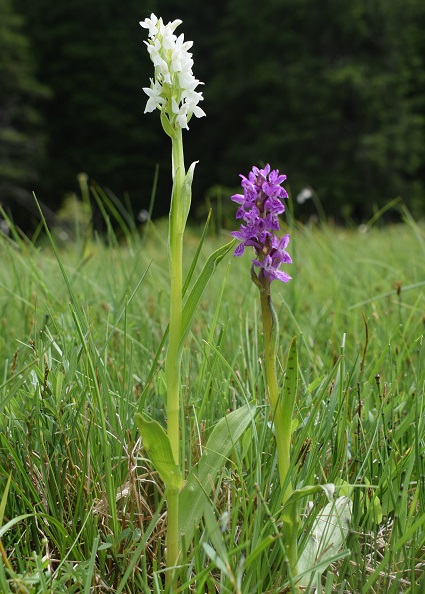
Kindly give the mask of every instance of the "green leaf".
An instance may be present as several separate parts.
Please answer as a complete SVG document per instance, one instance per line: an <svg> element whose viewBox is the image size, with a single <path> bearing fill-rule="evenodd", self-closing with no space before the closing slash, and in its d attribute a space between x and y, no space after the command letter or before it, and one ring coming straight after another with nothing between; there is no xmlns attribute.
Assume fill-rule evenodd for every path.
<svg viewBox="0 0 425 594"><path fill-rule="evenodd" d="M149 419L145 414L136 413L135 420L143 439L143 444L151 462L168 488L180 490L182 483L182 476L179 468L174 459L170 442L168 437L162 426L157 421Z"/></svg>
<svg viewBox="0 0 425 594"><path fill-rule="evenodd" d="M256 405L250 403L228 414L217 423L210 436L198 463L191 471L188 476L187 481L180 494L179 507L179 534L184 535L186 544L192 541L194 531L200 520L206 507L210 504L211 484L215 483L218 474L224 466L232 449L244 431L253 420L256 410Z"/></svg>
<svg viewBox="0 0 425 594"><path fill-rule="evenodd" d="M8 494L10 487L12 476L12 474L10 474L4 490L0 504L0 527L3 522L4 513L6 505Z"/></svg>
<svg viewBox="0 0 425 594"><path fill-rule="evenodd" d="M0 530L0 539L3 537L5 533L18 523L23 520L27 518L31 517L35 515L34 513L28 513L16 517L11 520L4 525Z"/></svg>
<svg viewBox="0 0 425 594"><path fill-rule="evenodd" d="M279 319L270 297L269 297L268 301L271 315L272 319L272 324L270 342L273 348L273 353L276 358L279 341L280 330Z"/></svg>
<svg viewBox="0 0 425 594"><path fill-rule="evenodd" d="M85 576L85 581L84 594L90 594L91 591L93 591L92 588L93 579L95 571L95 563L97 558L97 554L100 537L100 535L97 535L93 542L91 554L89 564L86 571Z"/></svg>
<svg viewBox="0 0 425 594"><path fill-rule="evenodd" d="M294 490L286 502L283 508L283 513L282 517L284 521L292 522L291 518L287 516L287 511L290 510L293 503L303 498L321 491L325 493L329 501L331 501L335 488L334 484L328 483L329 484L307 486Z"/></svg>
<svg viewBox="0 0 425 594"><path fill-rule="evenodd" d="M230 578L230 573L228 567L215 550L212 546L205 542L203 542L202 545L206 553L211 560L216 566L226 577Z"/></svg>
<svg viewBox="0 0 425 594"><path fill-rule="evenodd" d="M183 308L182 317L182 333L180 345L180 349L182 348L190 329L195 312L205 289L215 270L218 264L234 246L237 240L232 240L232 241L218 249L210 255L203 268L200 274L196 280L188 296Z"/></svg>
<svg viewBox="0 0 425 594"><path fill-rule="evenodd" d="M208 229L212 214L212 210L210 210L206 219L199 242L194 255L188 272L184 282L182 293L183 297L184 297L191 281L193 275L201 253L202 247L206 238Z"/></svg>
<svg viewBox="0 0 425 594"><path fill-rule="evenodd" d="M226 564L229 563L227 547L226 546L223 538L223 534L220 532L219 525L217 521L213 510L210 506L205 509L204 517L205 525L208 538L217 553L221 558L221 559L226 560Z"/></svg>
<svg viewBox="0 0 425 594"><path fill-rule="evenodd" d="M248 568L251 563L255 562L259 555L266 549L271 549L274 542L279 538L278 536L269 534L262 540L246 558L246 567Z"/></svg>
<svg viewBox="0 0 425 594"><path fill-rule="evenodd" d="M370 489L365 489L365 492L362 492L360 496L360 502L363 502L364 498L366 498L366 508L369 512L372 507L372 518L375 523L378 524L382 523L383 514L381 502L378 496L372 492L370 496ZM365 485L369 486L370 484L369 480L365 477L364 481Z"/></svg>
<svg viewBox="0 0 425 594"><path fill-rule="evenodd" d="M184 179L180 198L182 202L181 204L183 221L183 228L185 227L188 215L190 210L192 194L192 185L195 167L198 161L194 161L191 165L188 170Z"/></svg>
<svg viewBox="0 0 425 594"><path fill-rule="evenodd" d="M192 185L195 167L198 161L194 161L190 166L180 186L179 178L176 173L173 185L170 210L170 222L169 245L169 249L172 250L172 241L176 240L181 241L186 224L188 215L190 210L192 194ZM169 257L173 256L170 252ZM174 142L178 142L173 140L173 148Z"/></svg>
<svg viewBox="0 0 425 594"><path fill-rule="evenodd" d="M166 114L161 110L160 116L160 120L164 131L172 140L175 135L175 132Z"/></svg>
<svg viewBox="0 0 425 594"><path fill-rule="evenodd" d="M307 392L310 393L311 393L317 389L326 377L327 376L323 375L312 381L307 387Z"/></svg>
<svg viewBox="0 0 425 594"><path fill-rule="evenodd" d="M293 411L297 392L298 380L298 362L297 351L296 336L291 341L286 370L284 386L284 397L283 402L285 415L292 420Z"/></svg>
<svg viewBox="0 0 425 594"><path fill-rule="evenodd" d="M376 524L380 524L382 522L383 516L382 508L380 500L378 496L374 495L372 495L373 516L372 516Z"/></svg>
<svg viewBox="0 0 425 594"><path fill-rule="evenodd" d="M316 517L313 524L304 549L298 563L299 574L303 574L299 581L300 585L307 587L316 583L318 578L333 560L335 556L344 545L349 529L351 519L352 507L351 500L346 497L339 497L336 501L328 504Z"/></svg>

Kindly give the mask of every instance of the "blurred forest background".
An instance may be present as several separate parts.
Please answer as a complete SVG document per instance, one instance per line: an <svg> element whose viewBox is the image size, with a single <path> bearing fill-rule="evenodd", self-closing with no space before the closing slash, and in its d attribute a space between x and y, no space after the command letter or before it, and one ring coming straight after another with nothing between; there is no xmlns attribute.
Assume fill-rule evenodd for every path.
<svg viewBox="0 0 425 594"><path fill-rule="evenodd" d="M135 213L149 206L156 165L160 164L154 216L168 213L170 186L170 142L161 129L158 113L143 115L146 99L141 87L148 86L154 70L143 42L147 33L138 23L153 12L167 22L176 18L184 20L177 32L194 41L194 75L203 82L205 119L192 119L185 141L186 161L200 160L195 174L194 199L198 205L215 196L227 197L239 184L238 173L247 173L253 164L270 163L288 175L288 187L294 196L308 186L316 193L327 215L341 221L349 219L359 222L399 195L417 217L425 213L425 4L424 0L222 0L217 2L154 0L31 0L0 0L0 203L11 210L18 223L27 225L37 216L31 192L35 191L47 212L58 210L66 194L78 190L77 175L81 171L123 200L130 201ZM302 217L306 206L295 205Z"/></svg>

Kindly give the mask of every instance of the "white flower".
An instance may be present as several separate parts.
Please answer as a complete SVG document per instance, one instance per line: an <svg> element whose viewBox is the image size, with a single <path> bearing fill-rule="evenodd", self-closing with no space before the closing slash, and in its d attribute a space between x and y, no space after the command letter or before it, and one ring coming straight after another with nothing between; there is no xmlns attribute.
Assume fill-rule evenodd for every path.
<svg viewBox="0 0 425 594"><path fill-rule="evenodd" d="M302 204L313 197L313 192L311 188L307 187L306 187L299 192L296 198L297 202L300 204Z"/></svg>
<svg viewBox="0 0 425 594"><path fill-rule="evenodd" d="M197 105L193 105L192 108L193 114L198 118L206 116L206 113L198 106Z"/></svg>
<svg viewBox="0 0 425 594"><path fill-rule="evenodd" d="M201 92L196 92L189 89L182 92L182 99L184 99L188 102L192 103L196 105L200 100L204 100Z"/></svg>
<svg viewBox="0 0 425 594"><path fill-rule="evenodd" d="M184 42L184 36L182 33L176 40L172 51L172 55L171 60L173 69L177 72L190 69L193 65L192 54L187 51L189 49L193 46L193 42Z"/></svg>
<svg viewBox="0 0 425 594"><path fill-rule="evenodd" d="M151 112L158 108L161 109L161 108L165 101L165 99L162 95L163 90L161 84L157 81L153 82L151 78L151 88L143 88L143 90L149 97L148 101L145 108L144 113Z"/></svg>
<svg viewBox="0 0 425 594"><path fill-rule="evenodd" d="M146 43L149 54L155 68L155 77L151 82L151 87L142 89L149 97L144 113L160 109L168 118L172 126L188 129L188 123L193 114L198 118L207 115L198 105L199 101L203 100L203 94L194 90L202 83L193 76L192 69L193 63L192 54L188 51L192 46L194 42L184 40L183 33L178 38L173 32L182 21L176 20L166 25L152 13L150 17L139 23L149 31L148 35L149 39Z"/></svg>
<svg viewBox="0 0 425 594"><path fill-rule="evenodd" d="M182 72L178 73L178 80L180 88L185 91L193 91L199 84L203 84L192 75L192 73L186 70Z"/></svg>
<svg viewBox="0 0 425 594"><path fill-rule="evenodd" d="M174 115L175 113L176 118L176 122L179 127L183 128L188 129L188 120L189 104L183 103L180 107L174 97L172 99L172 111Z"/></svg>
<svg viewBox="0 0 425 594"><path fill-rule="evenodd" d="M142 27L149 29L149 37L155 37L159 29L158 24L158 20L156 16L152 13L151 18L147 18L139 23Z"/></svg>

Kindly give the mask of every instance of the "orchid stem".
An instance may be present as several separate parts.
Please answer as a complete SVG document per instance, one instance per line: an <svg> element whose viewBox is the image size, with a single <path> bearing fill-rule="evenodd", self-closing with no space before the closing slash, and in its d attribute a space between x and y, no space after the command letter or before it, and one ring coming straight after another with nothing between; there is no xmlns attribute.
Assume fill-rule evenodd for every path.
<svg viewBox="0 0 425 594"><path fill-rule="evenodd" d="M292 407L288 410L284 410L285 403L279 396L279 388L277 376L276 363L279 329L278 318L271 302L270 289L270 281L263 277L261 282L256 283L260 290L260 295L264 337L265 353L265 370L267 387L273 418L277 448L280 485L284 491L283 495L282 506L285 506L293 491L292 483L289 476L290 462ZM288 504L284 516L283 523L285 535L285 546L293 579L298 574L298 548L297 544L299 524L296 501ZM298 585L295 592L299 592Z"/></svg>
<svg viewBox="0 0 425 594"><path fill-rule="evenodd" d="M182 131L179 127L172 139L173 184L173 191L170 211L169 232L170 303L169 342L166 357L165 368L167 391L167 430L175 462L180 468L180 433L179 418L181 367L182 302L182 272L183 238L185 222L182 212L182 190L185 176ZM175 489L169 489L167 496L168 517L167 522L167 558L166 563L169 570L166 574L167 585L173 592L175 589L175 572L170 570L177 565L180 553L178 529L179 521L179 491Z"/></svg>

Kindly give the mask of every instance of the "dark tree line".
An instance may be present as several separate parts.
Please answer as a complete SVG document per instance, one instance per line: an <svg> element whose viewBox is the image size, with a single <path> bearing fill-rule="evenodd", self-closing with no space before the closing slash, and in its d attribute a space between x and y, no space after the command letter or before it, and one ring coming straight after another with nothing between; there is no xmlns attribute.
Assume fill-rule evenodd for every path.
<svg viewBox="0 0 425 594"><path fill-rule="evenodd" d="M195 178L194 199L201 202L211 186L237 187L239 172L247 172L252 164L269 162L286 173L293 195L308 185L314 189L328 215L360 219L370 216L374 210L399 195L417 213L425 213L425 3L420 0L275 0L227 0L217 3L128 0L119 4L116 0L32 0L0 0L0 88L0 201L12 205L34 190L46 205L56 209L67 192L77 189L76 175L82 171L120 197L128 194L135 211L148 206L156 163L161 167L155 213L164 214L168 209L170 185L169 142L160 128L158 114L142 115L146 99L141 89L147 85L153 71L143 42L147 32L137 24L153 11L166 21L181 17L186 38L194 41L194 74L205 83L203 106L208 118L194 121L185 137L187 161L200 159Z"/></svg>
<svg viewBox="0 0 425 594"><path fill-rule="evenodd" d="M33 59L29 40L24 33L24 23L22 18L16 11L12 0L0 0L0 202L13 204L19 208L33 210L34 206L29 189L37 183L44 145L45 128L39 105L49 96L48 89L38 82L36 76L36 65Z"/></svg>

